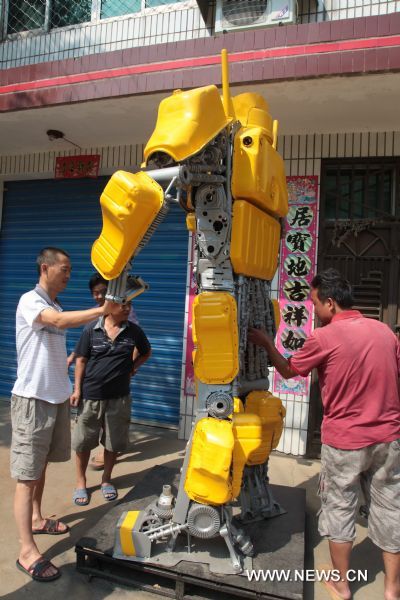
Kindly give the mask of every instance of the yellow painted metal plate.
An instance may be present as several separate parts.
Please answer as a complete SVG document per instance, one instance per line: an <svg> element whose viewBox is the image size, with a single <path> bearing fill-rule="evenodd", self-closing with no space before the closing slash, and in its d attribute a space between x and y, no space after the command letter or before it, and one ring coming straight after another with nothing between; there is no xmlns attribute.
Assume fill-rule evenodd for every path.
<svg viewBox="0 0 400 600"><path fill-rule="evenodd" d="M272 280L277 267L280 239L280 224L276 219L243 200L236 200L233 206L233 217L230 256L235 273L266 280Z"/></svg>
<svg viewBox="0 0 400 600"><path fill-rule="evenodd" d="M168 154L177 162L181 161L197 153L217 135L232 120L225 115L222 102L217 87L212 85L185 91L177 90L170 96L160 102L156 127L144 150L144 157L147 164L149 158L156 152L162 152Z"/></svg>
<svg viewBox="0 0 400 600"><path fill-rule="evenodd" d="M233 463L232 494L235 499L239 495L241 487L243 471L245 465L262 464L265 462L268 452L264 439L261 420L257 414L240 413L233 414L233 428L234 440Z"/></svg>
<svg viewBox="0 0 400 600"><path fill-rule="evenodd" d="M252 92L245 92L232 98L236 118L240 121L242 127L261 127L268 140L272 143L273 139L273 120L269 112L269 107L264 97L259 94Z"/></svg>
<svg viewBox="0 0 400 600"><path fill-rule="evenodd" d="M230 382L236 377L239 368L238 351L238 334L236 301L228 292L203 292L196 297L193 306L193 341L197 348L194 353L194 371L196 376L202 383L213 384Z"/></svg>
<svg viewBox="0 0 400 600"><path fill-rule="evenodd" d="M251 414L257 414L261 419L264 439L268 441L270 451L277 447L282 433L284 420L286 414L286 410L280 398L274 396L268 391L259 390L249 393L246 399L245 408L245 412Z"/></svg>
<svg viewBox="0 0 400 600"><path fill-rule="evenodd" d="M103 227L99 238L93 243L91 257L92 263L96 270L108 280L119 276L130 259L162 206L164 197L162 187L144 172L132 173L117 170L110 179L100 199L103 219Z"/></svg>
<svg viewBox="0 0 400 600"><path fill-rule="evenodd" d="M119 531L120 539L121 549L124 555L129 556L136 556L136 552L133 541L133 537L132 532L140 511L128 511L123 522L120 527L120 533Z"/></svg>
<svg viewBox="0 0 400 600"><path fill-rule="evenodd" d="M195 232L196 230L196 222L195 213L188 213L186 216L186 225L188 230L192 232Z"/></svg>
<svg viewBox="0 0 400 600"><path fill-rule="evenodd" d="M239 397L235 397L233 398L234 404L234 413L244 413L244 406L242 401Z"/></svg>
<svg viewBox="0 0 400 600"><path fill-rule="evenodd" d="M211 418L205 418L198 422L194 433L187 473L185 483L185 491L192 500L205 504L220 505L228 502L232 499L230 475L234 442L231 421Z"/></svg>
<svg viewBox="0 0 400 600"><path fill-rule="evenodd" d="M279 302L277 299L273 299L272 302L274 316L275 324L275 328L277 332L278 330L281 319L281 315Z"/></svg>
<svg viewBox="0 0 400 600"><path fill-rule="evenodd" d="M234 142L234 153L232 171L232 194L235 199L246 199L261 209L283 218L288 213L288 197L284 165L282 158L272 146L265 129L261 127L242 127L236 135Z"/></svg>

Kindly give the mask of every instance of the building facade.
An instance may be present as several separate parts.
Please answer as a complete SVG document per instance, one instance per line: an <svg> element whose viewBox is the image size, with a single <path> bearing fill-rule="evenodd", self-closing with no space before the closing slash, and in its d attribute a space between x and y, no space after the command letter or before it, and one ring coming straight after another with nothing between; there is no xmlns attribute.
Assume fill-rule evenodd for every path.
<svg viewBox="0 0 400 600"><path fill-rule="evenodd" d="M0 395L8 396L15 373L14 313L18 295L35 283L34 256L43 245L58 245L70 251L75 268L65 302L66 309L91 306L86 282L91 272L90 247L101 227L97 200L109 175L117 169L138 170L144 145L153 128L159 101L173 90L220 83L220 50L229 50L232 94L251 90L263 94L280 124L279 149L285 159L287 177L312 179L316 186L314 268L339 267L354 283L357 306L372 318L380 318L393 328L400 322L399 309L400 120L397 105L400 82L400 2L371 0L308 0L296 2L275 0L227 0L167 3L156 0L90 0L66 3L59 0L1 0L0 81L0 181L1 197L0 262L3 283L0 298ZM185 388L185 294L188 284L188 237L180 210L173 210L135 263L135 271L149 281L150 290L135 303L139 319L151 339L155 353L134 385L134 420L177 427L181 437L187 437L193 417L193 398ZM305 390L280 393L287 409L286 427L278 450L297 455L318 453L321 412L316 381L309 381ZM82 155L101 157L98 178L54 179L57 158ZM273 282L274 294L282 295L278 276ZM62 137L47 136L48 131L62 132ZM77 331L69 339L70 348L75 343Z"/></svg>

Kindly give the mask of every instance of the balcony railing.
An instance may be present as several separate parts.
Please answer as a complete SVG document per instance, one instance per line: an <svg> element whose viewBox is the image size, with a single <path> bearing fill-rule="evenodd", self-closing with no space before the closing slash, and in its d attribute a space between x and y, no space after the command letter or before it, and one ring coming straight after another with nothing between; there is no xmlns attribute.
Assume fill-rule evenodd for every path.
<svg viewBox="0 0 400 600"><path fill-rule="evenodd" d="M142 46L214 36L215 2L211 2L205 20L195 0L169 2L169 0L0 0L0 69L55 60L79 57L85 55ZM297 23L307 23L393 13L400 12L400 0L298 0ZM224 0L231 2L248 2L251 0ZM258 0L265 3L269 0Z"/></svg>

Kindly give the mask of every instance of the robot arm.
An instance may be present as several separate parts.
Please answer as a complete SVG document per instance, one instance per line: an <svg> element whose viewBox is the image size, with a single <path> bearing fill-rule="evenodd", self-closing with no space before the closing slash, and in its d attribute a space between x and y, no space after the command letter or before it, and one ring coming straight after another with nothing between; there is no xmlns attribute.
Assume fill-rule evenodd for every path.
<svg viewBox="0 0 400 600"><path fill-rule="evenodd" d="M172 200L184 204L181 191L185 190L186 201L185 210L194 210L189 200L193 187L209 181L223 183L227 179L221 174L220 157L221 152L218 148L218 135L223 132L222 137L225 141L225 129L232 119L226 116L217 88L213 85L185 92L177 91L160 103L156 127L144 151L146 170L134 174L122 171L116 172L109 181L100 199L103 218L103 229L92 249L92 264L110 283L106 299L122 302L133 297L128 277L132 259L147 243L168 210L168 205ZM176 198L171 195L171 190L176 190ZM195 157L190 165L187 160L191 157Z"/></svg>
<svg viewBox="0 0 400 600"><path fill-rule="evenodd" d="M118 171L114 174L107 185L100 199L103 219L103 226L100 236L93 245L91 257L93 265L104 278L110 281L107 292L106 299L122 303L135 297L148 288L144 281L129 275L133 259L147 243L157 227L167 214L170 188L174 185L180 187L185 181L186 171L182 166L153 171L133 173ZM166 185L165 192L160 184Z"/></svg>

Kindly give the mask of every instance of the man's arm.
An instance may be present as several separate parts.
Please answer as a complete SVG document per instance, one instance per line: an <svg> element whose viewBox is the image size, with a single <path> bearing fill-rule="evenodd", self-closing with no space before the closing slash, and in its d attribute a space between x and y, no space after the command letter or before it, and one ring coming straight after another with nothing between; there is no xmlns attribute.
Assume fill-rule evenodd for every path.
<svg viewBox="0 0 400 600"><path fill-rule="evenodd" d="M264 330L250 328L248 334L248 341L256 345L263 347L267 352L272 364L283 377L287 379L297 376L299 374L290 365L289 361L284 358L275 347L274 342L267 334Z"/></svg>
<svg viewBox="0 0 400 600"><path fill-rule="evenodd" d="M86 310L58 312L58 311L50 308L43 310L37 317L36 322L46 326L47 325L51 325L61 329L71 328L80 326L95 320L104 314L104 307L97 307Z"/></svg>
<svg viewBox="0 0 400 600"><path fill-rule="evenodd" d="M131 326L134 331L135 347L132 354L133 367L131 373L132 376L135 375L140 366L144 364L151 356L151 347L150 343L145 334L143 330L137 325L132 324Z"/></svg>
<svg viewBox="0 0 400 600"><path fill-rule="evenodd" d="M78 406L81 398L82 392L82 384L85 373L86 367L88 360L87 358L80 356L76 357L75 372L74 391L70 397L70 402L71 406Z"/></svg>
<svg viewBox="0 0 400 600"><path fill-rule="evenodd" d="M67 358L67 366L68 368L74 363L76 356L74 351L73 350Z"/></svg>
<svg viewBox="0 0 400 600"><path fill-rule="evenodd" d="M104 315L108 314L110 307L109 303L107 300L102 307L97 307L85 310L59 312L51 308L45 309L40 313L36 319L36 322L45 325L51 325L61 329L77 327L88 323Z"/></svg>
<svg viewBox="0 0 400 600"><path fill-rule="evenodd" d="M133 368L131 372L131 375L135 375L138 370L150 357L152 353L151 349L149 349L146 353L142 355L138 354L136 347L133 353Z"/></svg>

